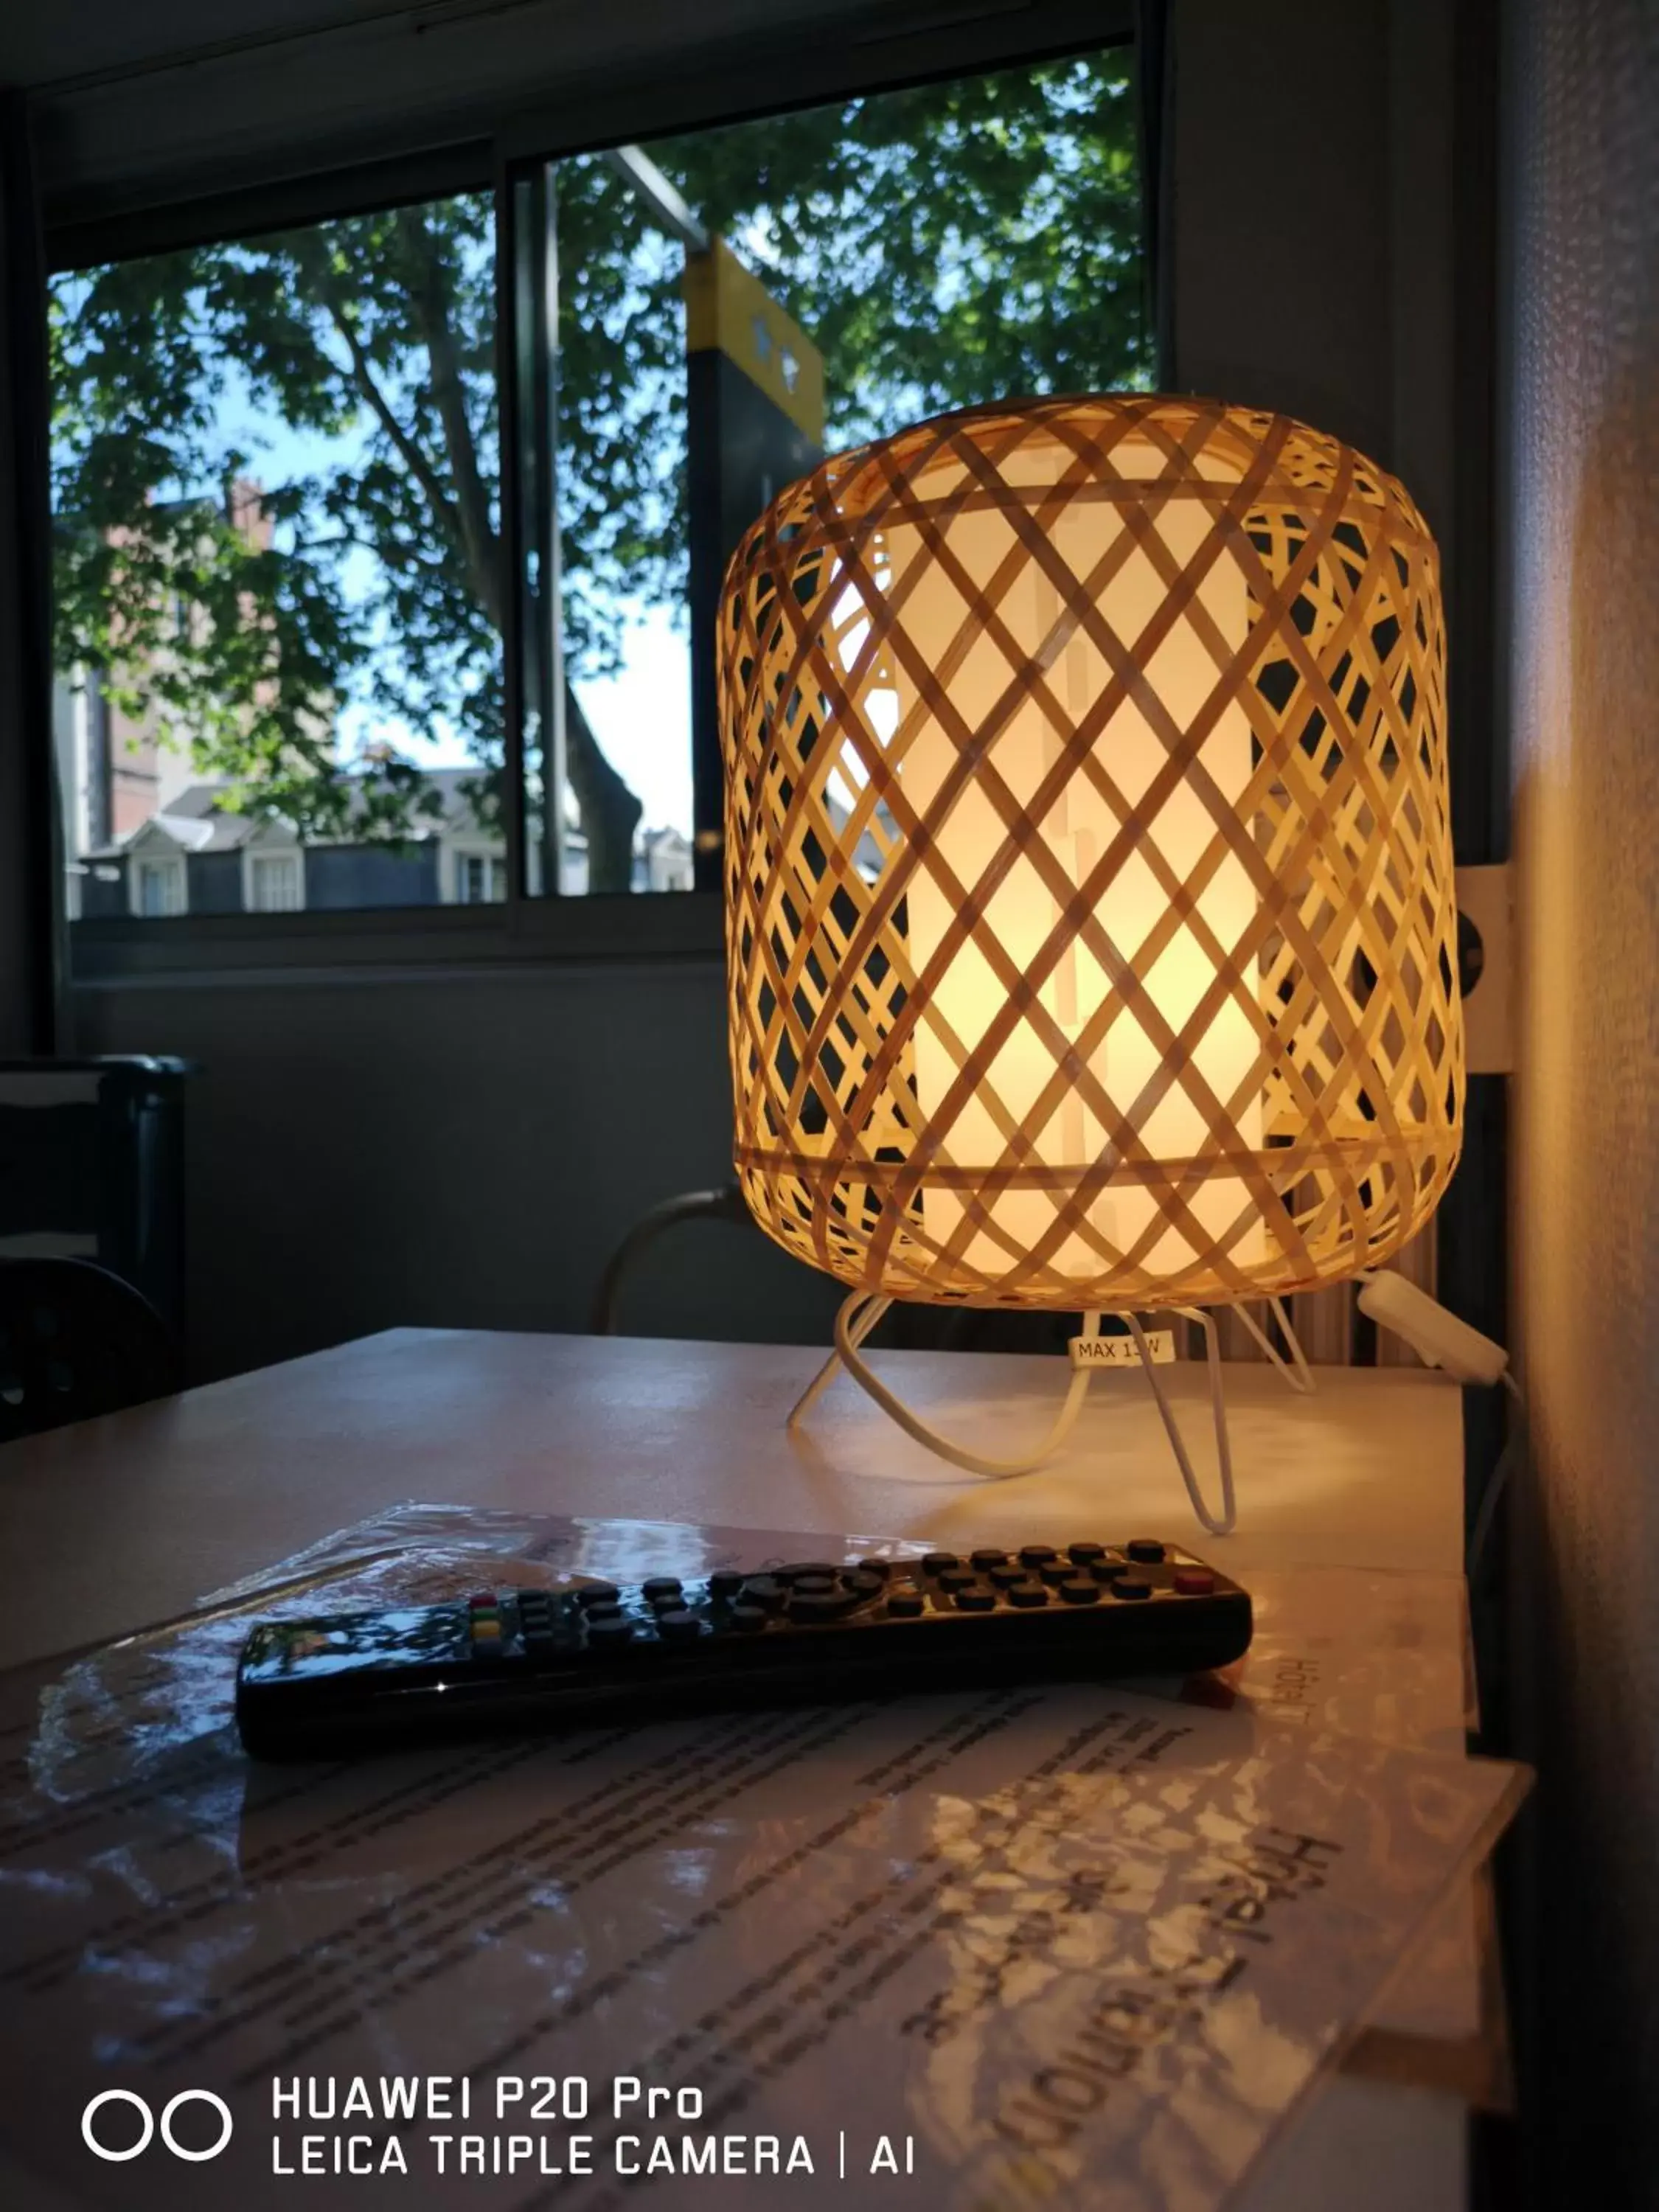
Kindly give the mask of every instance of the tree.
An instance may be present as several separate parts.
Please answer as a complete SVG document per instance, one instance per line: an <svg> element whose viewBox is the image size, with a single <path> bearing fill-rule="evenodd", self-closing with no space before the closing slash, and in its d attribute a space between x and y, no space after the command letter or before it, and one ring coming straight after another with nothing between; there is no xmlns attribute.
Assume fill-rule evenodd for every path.
<svg viewBox="0 0 1659 2212"><path fill-rule="evenodd" d="M200 771L234 780L241 804L285 815L307 830L397 836L428 804L418 769L383 743L349 764L338 759L337 714L349 700L421 735L453 732L482 764L474 802L483 813L499 803L503 704L501 640L512 579L502 547L495 365L495 277L490 202L470 196L83 271L54 285L52 321L58 665L90 667L129 714L151 713L189 743ZM1133 382L1142 359L1134 140L1124 69L1113 55L879 96L662 142L648 149L709 228L727 236L824 352L833 445L940 408L1005 394ZM685 556L680 257L600 156L557 164L560 515L568 666L577 678L616 665L623 601L683 601ZM595 888L626 888L639 802L605 759L568 685L567 761ZM276 452L251 452L250 423L274 419L287 427ZM256 480L270 530L246 528L247 482Z"/></svg>

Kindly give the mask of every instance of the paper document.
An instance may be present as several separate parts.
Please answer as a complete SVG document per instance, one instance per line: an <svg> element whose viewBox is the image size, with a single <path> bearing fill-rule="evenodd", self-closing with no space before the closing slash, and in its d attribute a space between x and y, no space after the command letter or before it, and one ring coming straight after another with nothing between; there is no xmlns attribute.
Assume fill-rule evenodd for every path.
<svg viewBox="0 0 1659 2212"><path fill-rule="evenodd" d="M100 2208L481 2205L502 2212L889 2205L948 2212L1214 2212L1352 2034L1418 1930L1491 1845L1523 1786L1516 1768L1368 1740L1305 1712L1291 1722L1094 1685L890 1698L453 1748L330 1766L252 1767L228 1724L234 1658L251 1618L586 1575L626 1578L826 1555L826 1538L416 1510L355 1528L282 1567L179 1628L0 1682L5 1771L0 1805L0 2154L47 2202ZM848 1553L920 1551L849 1536Z"/></svg>

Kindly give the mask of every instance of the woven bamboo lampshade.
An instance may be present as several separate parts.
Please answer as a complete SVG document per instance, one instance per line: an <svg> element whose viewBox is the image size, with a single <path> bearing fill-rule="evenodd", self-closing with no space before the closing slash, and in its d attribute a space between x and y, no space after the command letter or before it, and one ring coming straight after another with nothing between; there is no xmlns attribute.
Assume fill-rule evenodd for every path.
<svg viewBox="0 0 1659 2212"><path fill-rule="evenodd" d="M1380 1264L1425 1221L1458 1158L1464 1082L1446 759L1443 625L1435 544L1403 488L1359 453L1288 418L1190 398L1112 395L977 407L831 459L781 495L740 544L726 575L720 647L735 1164L754 1216L775 1240L855 1290L934 1303L1089 1310L1202 1305L1308 1290Z"/></svg>

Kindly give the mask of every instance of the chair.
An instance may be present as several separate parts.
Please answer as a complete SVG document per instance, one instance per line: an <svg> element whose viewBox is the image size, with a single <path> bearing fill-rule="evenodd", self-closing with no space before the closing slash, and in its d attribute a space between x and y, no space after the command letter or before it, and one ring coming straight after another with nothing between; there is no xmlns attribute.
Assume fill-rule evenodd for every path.
<svg viewBox="0 0 1659 2212"><path fill-rule="evenodd" d="M109 1413L176 1391L181 1382L179 1348L163 1321L143 1294L112 1273L90 1261L69 1258L0 1259L0 1443Z"/></svg>

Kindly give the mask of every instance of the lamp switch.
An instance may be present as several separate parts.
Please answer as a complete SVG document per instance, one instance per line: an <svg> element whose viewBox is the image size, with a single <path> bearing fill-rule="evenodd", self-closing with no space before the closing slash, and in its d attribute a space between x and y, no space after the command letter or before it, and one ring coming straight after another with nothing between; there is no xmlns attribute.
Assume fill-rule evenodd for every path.
<svg viewBox="0 0 1659 2212"><path fill-rule="evenodd" d="M1500 1380L1509 1364L1506 1349L1461 1321L1419 1287L1395 1272L1384 1270L1363 1275L1358 1303L1362 1312L1413 1346L1428 1364L1441 1368L1462 1383L1490 1385Z"/></svg>

